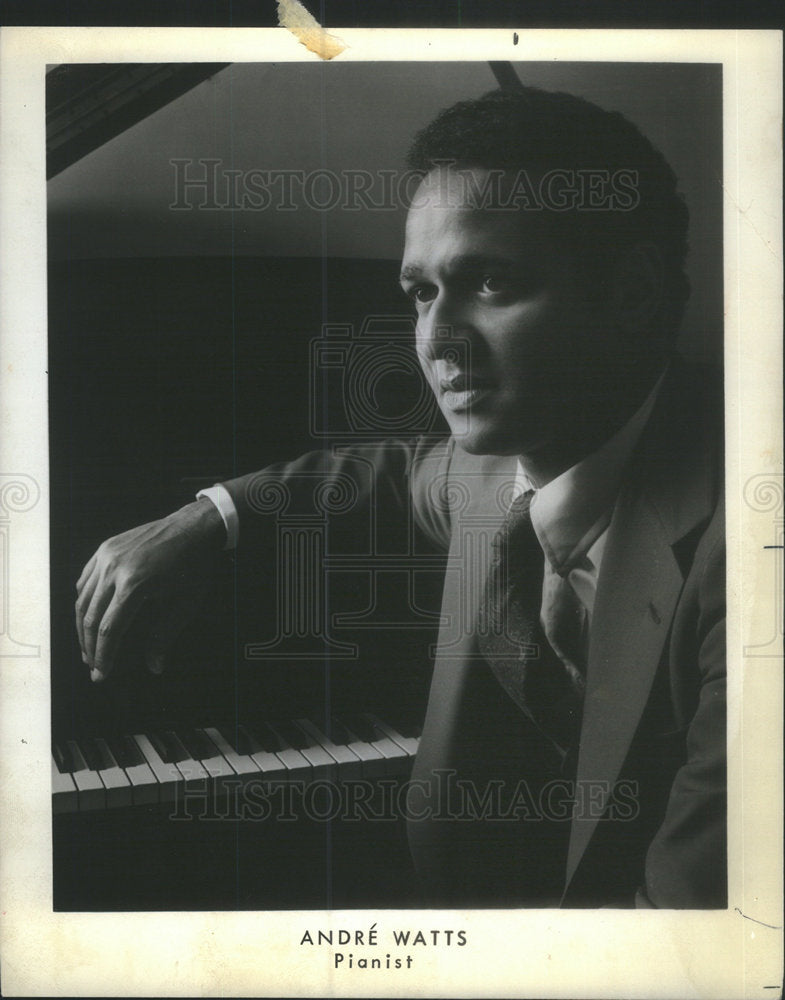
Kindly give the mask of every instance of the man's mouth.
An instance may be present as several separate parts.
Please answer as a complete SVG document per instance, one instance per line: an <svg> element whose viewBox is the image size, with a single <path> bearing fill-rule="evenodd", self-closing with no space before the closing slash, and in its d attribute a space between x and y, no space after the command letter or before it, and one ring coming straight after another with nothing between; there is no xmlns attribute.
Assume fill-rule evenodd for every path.
<svg viewBox="0 0 785 1000"><path fill-rule="evenodd" d="M456 373L447 378L440 379L439 383L442 404L454 412L460 412L469 408L478 402L492 390L493 384L490 379L464 373Z"/></svg>

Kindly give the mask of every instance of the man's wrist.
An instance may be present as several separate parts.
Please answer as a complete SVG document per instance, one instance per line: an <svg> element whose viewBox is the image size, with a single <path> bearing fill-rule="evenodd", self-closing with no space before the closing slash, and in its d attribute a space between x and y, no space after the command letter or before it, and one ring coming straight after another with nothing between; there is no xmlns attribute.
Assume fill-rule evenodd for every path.
<svg viewBox="0 0 785 1000"><path fill-rule="evenodd" d="M233 499L225 487L220 484L200 490L197 494L197 499L206 499L215 507L222 521L224 528L224 549L233 550L237 548L239 533L239 519Z"/></svg>
<svg viewBox="0 0 785 1000"><path fill-rule="evenodd" d="M215 505L206 498L199 498L176 512L176 516L183 531L203 539L207 547L213 549L217 552L226 547L226 528L222 517Z"/></svg>

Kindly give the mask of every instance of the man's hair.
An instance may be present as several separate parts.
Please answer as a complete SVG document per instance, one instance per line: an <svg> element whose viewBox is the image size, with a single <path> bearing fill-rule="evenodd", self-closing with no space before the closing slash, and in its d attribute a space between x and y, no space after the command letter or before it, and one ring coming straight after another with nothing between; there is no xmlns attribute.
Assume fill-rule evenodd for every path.
<svg viewBox="0 0 785 1000"><path fill-rule="evenodd" d="M676 176L664 157L634 125L619 112L610 112L573 95L525 86L494 90L477 99L462 101L440 112L436 118L416 135L406 160L410 169L426 173L446 163L456 167L511 171L607 171L610 176L633 176L637 205L593 210L579 203L553 218L572 246L579 277L588 293L601 299L612 266L636 243L651 242L660 249L665 275L665 301L662 312L662 332L670 334L677 330L690 290L684 267L687 250L688 209L677 188Z"/></svg>

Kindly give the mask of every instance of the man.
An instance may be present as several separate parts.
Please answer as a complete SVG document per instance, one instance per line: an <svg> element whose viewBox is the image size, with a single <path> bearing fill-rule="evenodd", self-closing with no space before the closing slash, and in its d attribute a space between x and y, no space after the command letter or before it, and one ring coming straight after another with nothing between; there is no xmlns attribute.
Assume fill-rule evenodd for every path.
<svg viewBox="0 0 785 1000"><path fill-rule="evenodd" d="M499 91L445 110L413 143L409 164L424 174L409 211L400 283L417 308L417 355L451 431L446 441L386 442L372 448L317 454L224 484L169 517L102 544L78 580L77 627L85 661L98 681L110 672L123 636L145 601L160 608L148 665L160 671L168 647L192 614L196 595L221 547L249 548L270 528L258 491L271 480L294 492L304 477L328 483L349 478L361 498L391 517L410 514L432 542L448 552L439 647L409 802L409 837L414 859L434 904L707 907L725 905L725 692L722 448L715 395L706 379L675 359L674 344L689 286L683 274L688 217L669 166L632 124L575 97L527 89Z"/></svg>

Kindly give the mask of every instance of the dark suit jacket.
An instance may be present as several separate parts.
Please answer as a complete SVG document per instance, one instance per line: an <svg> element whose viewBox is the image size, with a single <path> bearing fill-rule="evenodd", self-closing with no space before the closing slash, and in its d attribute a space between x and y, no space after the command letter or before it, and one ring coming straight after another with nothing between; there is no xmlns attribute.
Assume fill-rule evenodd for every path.
<svg viewBox="0 0 785 1000"><path fill-rule="evenodd" d="M433 543L448 549L439 640L423 732L408 797L410 847L434 905L722 907L726 904L726 797L724 508L722 502L722 434L717 395L695 371L676 364L664 382L654 412L626 472L612 519L598 585L588 653L587 684L579 744L564 758L513 703L477 652L473 628L487 564L487 548L505 513L515 472L515 459L469 456L452 442L393 442L331 455L319 453L226 484L240 512L243 547L270 513L257 499L272 480L289 491L287 503L300 504L298 482L353 483L354 499L331 520L340 535L340 518L366 502L382 522L408 514Z"/></svg>

